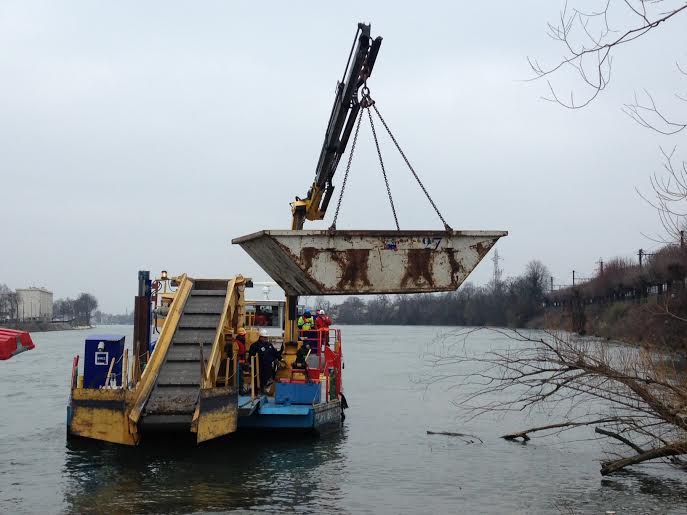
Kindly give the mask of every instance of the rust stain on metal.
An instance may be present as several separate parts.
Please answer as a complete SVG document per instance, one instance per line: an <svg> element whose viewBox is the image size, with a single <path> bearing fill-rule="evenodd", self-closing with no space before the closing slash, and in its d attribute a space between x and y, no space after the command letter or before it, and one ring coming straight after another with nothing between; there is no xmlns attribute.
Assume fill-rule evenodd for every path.
<svg viewBox="0 0 687 515"><path fill-rule="evenodd" d="M423 277L431 288L434 286L434 279L432 273L433 262L432 257L433 251L430 249L412 249L408 251L408 261L406 266L405 273L401 281L401 288L405 288L409 282L413 285L419 285Z"/></svg>
<svg viewBox="0 0 687 515"><path fill-rule="evenodd" d="M337 286L338 290L345 290L347 284L353 287L360 286L373 287L368 276L368 271L369 249L349 249L344 251L335 251L330 253L331 258L340 267L342 274Z"/></svg>
<svg viewBox="0 0 687 515"><path fill-rule="evenodd" d="M290 262L294 264L307 273L307 277L315 286L318 290L324 292L326 289L322 283L314 278L312 274L308 273L300 263L300 259L292 253L289 247L285 245L275 238L271 238L274 242L282 251L285 255L289 257ZM281 287L285 289L288 293L294 293L289 287L289 281L279 281L275 278ZM319 250L313 248L314 252L308 265L312 267L312 261ZM290 285L294 285L293 281Z"/></svg>
<svg viewBox="0 0 687 515"><path fill-rule="evenodd" d="M493 240L491 244L486 246L483 242L479 242L475 244L470 246L471 249L475 250L478 254L480 260L485 256L493 245L493 243L497 240Z"/></svg>
<svg viewBox="0 0 687 515"><path fill-rule="evenodd" d="M319 250L313 247L306 247L301 250L301 259L303 263L303 266L306 271L311 269L314 258L319 255Z"/></svg>
<svg viewBox="0 0 687 515"><path fill-rule="evenodd" d="M451 277L453 283L457 284L460 279L461 274L462 275L466 276L464 267L461 261L457 261L454 253L449 250L447 254L451 271Z"/></svg>

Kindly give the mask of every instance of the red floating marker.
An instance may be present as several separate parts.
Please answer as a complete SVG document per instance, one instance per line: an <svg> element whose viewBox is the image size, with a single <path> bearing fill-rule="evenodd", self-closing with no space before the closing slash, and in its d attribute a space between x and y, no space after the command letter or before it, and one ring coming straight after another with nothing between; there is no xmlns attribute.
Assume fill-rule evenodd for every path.
<svg viewBox="0 0 687 515"><path fill-rule="evenodd" d="M0 360L6 360L19 353L36 348L29 333L24 331L0 328Z"/></svg>

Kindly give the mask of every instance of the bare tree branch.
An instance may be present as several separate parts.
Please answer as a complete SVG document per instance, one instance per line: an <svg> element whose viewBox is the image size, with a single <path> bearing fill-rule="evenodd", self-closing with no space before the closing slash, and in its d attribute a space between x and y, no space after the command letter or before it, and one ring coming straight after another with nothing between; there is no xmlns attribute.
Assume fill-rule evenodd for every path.
<svg viewBox="0 0 687 515"><path fill-rule="evenodd" d="M616 439L635 450L639 454L646 452L642 448L637 445L626 438L622 436L617 433L597 427L595 430L596 433Z"/></svg>
<svg viewBox="0 0 687 515"><path fill-rule="evenodd" d="M593 426L597 433L622 442L636 452L636 456L624 457L603 463L602 474L610 473L630 465L653 459L683 454L687 447L687 377L676 365L670 355L660 354L650 349L617 348L604 342L590 341L552 332L536 333L495 329L496 334L507 336L512 344L505 348L493 348L483 353L469 353L462 339L462 346L445 342L440 348L429 348L426 357L433 370L426 384L447 382L460 393L454 403L471 418L491 413L527 411L555 406L560 418L548 424L503 435L506 440L520 439L527 441L532 433L552 434ZM569 409L560 417L561 405Z"/></svg>
<svg viewBox="0 0 687 515"><path fill-rule="evenodd" d="M580 100L576 100L572 90L568 101L557 94L551 83L547 80L550 96L546 100L554 101L569 109L577 109L587 106L607 87L611 78L612 54L617 48L640 38L687 10L687 3L681 2L665 11L660 9L661 2L640 1L636 4L629 0L613 3L608 0L600 11L584 12L575 8L570 9L566 1L556 25L549 23L547 33L552 39L562 44L565 54L556 64L549 66L542 66L538 60L528 57L528 62L534 74L534 79L551 76L564 69L571 69L577 73L587 88L587 92ZM642 104L631 105L629 110L632 117L641 120L647 106ZM617 30L610 28L610 17L621 20L629 19L623 28ZM679 129L680 122L668 122L676 125L672 130ZM618 6L625 7L619 12L615 12ZM661 116L658 110L653 110L653 114Z"/></svg>

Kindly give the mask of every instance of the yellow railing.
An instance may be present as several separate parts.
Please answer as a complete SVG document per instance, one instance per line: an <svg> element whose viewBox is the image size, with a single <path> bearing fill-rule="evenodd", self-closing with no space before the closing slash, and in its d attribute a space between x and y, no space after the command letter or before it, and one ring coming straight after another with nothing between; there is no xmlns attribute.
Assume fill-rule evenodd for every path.
<svg viewBox="0 0 687 515"><path fill-rule="evenodd" d="M134 398L129 416L130 423L136 427L146 402L154 386L157 377L165 358L183 311L186 302L193 287L193 280L185 275L180 276L179 286L166 318L154 350L141 377L134 390Z"/></svg>
<svg viewBox="0 0 687 515"><path fill-rule="evenodd" d="M232 336L237 327L243 324L245 314L244 312L245 308L242 302L246 279L240 275L239 275L228 281L223 312L219 322L208 361L205 367L205 375L203 379L203 388L212 388L216 386L217 378L218 373L222 359L224 346L227 336Z"/></svg>

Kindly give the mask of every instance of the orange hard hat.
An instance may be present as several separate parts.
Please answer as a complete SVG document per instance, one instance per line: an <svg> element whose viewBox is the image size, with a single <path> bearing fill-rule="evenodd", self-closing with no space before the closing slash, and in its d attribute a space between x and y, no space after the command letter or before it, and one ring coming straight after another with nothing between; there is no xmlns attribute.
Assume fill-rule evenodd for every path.
<svg viewBox="0 0 687 515"><path fill-rule="evenodd" d="M245 329L246 328L240 327L237 331L237 335L246 335L247 333Z"/></svg>

